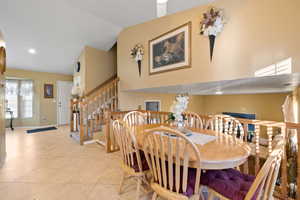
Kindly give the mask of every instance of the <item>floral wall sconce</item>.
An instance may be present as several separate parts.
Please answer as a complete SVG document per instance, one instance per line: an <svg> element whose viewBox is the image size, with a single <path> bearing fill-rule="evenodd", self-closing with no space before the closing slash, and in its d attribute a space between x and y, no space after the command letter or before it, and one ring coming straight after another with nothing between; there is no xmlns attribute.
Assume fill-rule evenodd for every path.
<svg viewBox="0 0 300 200"><path fill-rule="evenodd" d="M203 14L203 18L201 22L200 23L200 34L205 36L209 37L210 55L210 61L212 61L214 48L216 36L220 33L221 33L224 27L225 21L223 10L215 8L211 8L210 10Z"/></svg>
<svg viewBox="0 0 300 200"><path fill-rule="evenodd" d="M144 49L143 45L139 44L137 44L134 46L135 47L131 49L130 54L132 58L133 60L134 58L134 61L138 64L139 76L141 76L141 66L143 58L144 53Z"/></svg>

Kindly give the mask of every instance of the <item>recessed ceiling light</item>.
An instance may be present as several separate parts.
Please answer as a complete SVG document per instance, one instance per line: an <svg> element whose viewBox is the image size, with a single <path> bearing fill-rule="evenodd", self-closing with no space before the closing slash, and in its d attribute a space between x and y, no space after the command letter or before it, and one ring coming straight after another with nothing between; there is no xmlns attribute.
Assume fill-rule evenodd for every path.
<svg viewBox="0 0 300 200"><path fill-rule="evenodd" d="M218 91L214 94L221 95L224 93L222 91Z"/></svg>
<svg viewBox="0 0 300 200"><path fill-rule="evenodd" d="M32 48L31 48L27 50L29 51L28 52L31 54L36 54L36 50Z"/></svg>

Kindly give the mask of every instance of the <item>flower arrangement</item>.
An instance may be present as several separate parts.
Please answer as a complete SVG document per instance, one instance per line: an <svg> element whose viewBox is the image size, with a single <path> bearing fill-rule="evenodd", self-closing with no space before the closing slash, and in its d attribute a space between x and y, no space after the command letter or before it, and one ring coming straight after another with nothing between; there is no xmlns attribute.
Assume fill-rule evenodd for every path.
<svg viewBox="0 0 300 200"><path fill-rule="evenodd" d="M139 73L140 77L141 75L141 63L143 59L144 52L144 48L143 45L139 44L137 44L130 50L130 54L132 58L133 59L138 63Z"/></svg>
<svg viewBox="0 0 300 200"><path fill-rule="evenodd" d="M179 123L183 123L184 119L185 121L185 115L184 117L183 113L187 108L189 101L189 97L186 95L177 95L175 100L172 105L170 109L170 113L168 121L174 121L178 124Z"/></svg>
<svg viewBox="0 0 300 200"><path fill-rule="evenodd" d="M224 27L225 21L225 19L223 11L221 9L211 8L210 10L203 14L203 18L201 22L200 23L200 34L205 36L209 37L210 43L210 58L212 61L214 45L216 36L220 33L221 33Z"/></svg>
<svg viewBox="0 0 300 200"><path fill-rule="evenodd" d="M206 36L212 35L216 36L220 33L222 32L225 22L225 20L224 15L222 10L214 8L211 8L209 11L203 14L203 18L201 22L200 23L200 34Z"/></svg>

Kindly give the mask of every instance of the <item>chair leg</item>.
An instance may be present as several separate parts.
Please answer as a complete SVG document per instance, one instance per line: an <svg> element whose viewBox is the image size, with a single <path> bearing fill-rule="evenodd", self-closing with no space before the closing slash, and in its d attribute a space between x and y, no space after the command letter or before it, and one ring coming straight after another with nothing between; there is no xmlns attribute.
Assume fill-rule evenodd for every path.
<svg viewBox="0 0 300 200"><path fill-rule="evenodd" d="M213 200L214 198L214 197L213 193L209 192L208 200Z"/></svg>
<svg viewBox="0 0 300 200"><path fill-rule="evenodd" d="M126 176L125 172L124 174L123 172L121 179L119 190L119 194L123 193L122 192L122 189Z"/></svg>
<svg viewBox="0 0 300 200"><path fill-rule="evenodd" d="M142 182L141 178L138 178L137 183L137 187L136 196L136 200L139 200L140 190Z"/></svg>
<svg viewBox="0 0 300 200"><path fill-rule="evenodd" d="M157 199L157 195L154 191L152 198L152 200L156 200Z"/></svg>

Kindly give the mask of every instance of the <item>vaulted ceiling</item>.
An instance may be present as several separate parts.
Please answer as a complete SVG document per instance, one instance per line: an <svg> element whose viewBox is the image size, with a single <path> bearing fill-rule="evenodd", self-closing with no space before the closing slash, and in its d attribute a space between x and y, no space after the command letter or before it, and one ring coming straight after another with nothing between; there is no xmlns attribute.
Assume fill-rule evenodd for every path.
<svg viewBox="0 0 300 200"><path fill-rule="evenodd" d="M84 46L88 45L103 50L109 50L116 41L118 35L123 28L150 20L156 18L156 0L53 0L49 1L41 0L1 0L0 11L0 29L3 33L6 41L8 66L14 68L69 74L72 74L74 64ZM176 12L213 1L211 0L169 0L168 5L168 14ZM36 49L36 54L34 55L27 53L30 48Z"/></svg>

